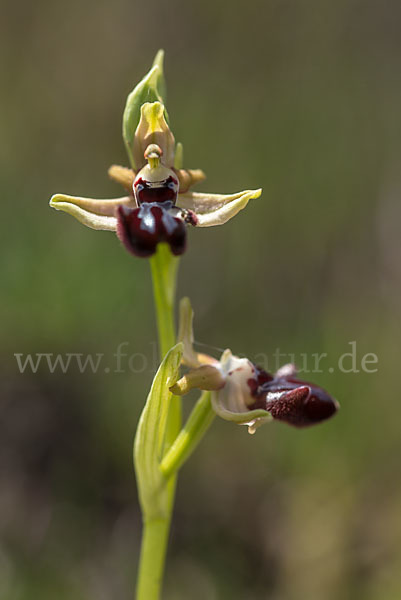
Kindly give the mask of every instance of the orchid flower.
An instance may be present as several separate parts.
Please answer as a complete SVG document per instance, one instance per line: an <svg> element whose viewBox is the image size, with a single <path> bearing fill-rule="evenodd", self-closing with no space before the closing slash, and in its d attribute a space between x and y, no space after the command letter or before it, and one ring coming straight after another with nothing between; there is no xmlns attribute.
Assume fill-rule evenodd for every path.
<svg viewBox="0 0 401 600"><path fill-rule="evenodd" d="M254 433L257 427L273 419L298 427L303 427L319 423L334 415L339 407L338 403L322 388L314 384L300 380L296 376L296 367L291 364L284 365L273 376L247 359L233 355L229 349L225 350L220 359L196 352L193 347L193 331L192 327L193 313L189 300L185 297L180 304L180 318L179 339L183 344L183 364L190 367L189 371L171 387L173 394L182 395L195 388L212 391L211 402L216 414L226 420L247 425L249 433Z"/></svg>
<svg viewBox="0 0 401 600"><path fill-rule="evenodd" d="M163 52L159 51L150 71L128 97L123 119L123 136L132 168L114 165L109 168L109 176L125 188L125 196L112 199L96 199L57 194L50 199L50 206L69 214L85 225L93 229L114 231L129 251L138 256L145 257L153 255L159 242L168 243L173 254L178 255L186 251L186 226L207 227L224 224L246 206L250 199L259 198L261 190L248 190L228 195L192 192L189 188L206 178L201 169L182 169L183 153L182 144L176 144L174 136L169 127L167 114L163 101L164 88L163 71Z"/></svg>

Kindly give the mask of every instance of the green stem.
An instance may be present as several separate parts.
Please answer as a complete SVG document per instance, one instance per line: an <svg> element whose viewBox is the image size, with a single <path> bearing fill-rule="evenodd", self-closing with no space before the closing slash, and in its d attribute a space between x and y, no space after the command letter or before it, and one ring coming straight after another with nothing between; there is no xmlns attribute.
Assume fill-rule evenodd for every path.
<svg viewBox="0 0 401 600"><path fill-rule="evenodd" d="M159 600L175 494L177 474L179 469L194 450L214 419L215 414L212 409L210 392L204 392L195 406L184 427L181 431L181 398L173 395L168 403L164 441L158 435L152 436L153 429L148 430L164 421L161 413L155 423L149 412L152 409L159 412L160 408L149 404L149 397L140 421L136 437L135 446L136 466L143 518L143 529L136 595L137 600ZM167 245L159 244L157 251L150 259L159 336L160 352L163 358L175 344L174 305L178 260L172 255ZM147 470L143 473L142 460L145 460ZM165 357L166 364L172 355ZM143 449L151 450L143 454ZM146 447L146 443L151 445L150 449ZM155 378L154 387L158 385ZM162 370L159 375L163 377Z"/></svg>
<svg viewBox="0 0 401 600"><path fill-rule="evenodd" d="M211 404L211 396L210 392L204 392L201 396L190 415L185 425L168 451L162 460L160 467L162 473L167 479L176 473L193 452L211 424L214 420L215 414Z"/></svg>
<svg viewBox="0 0 401 600"><path fill-rule="evenodd" d="M144 521L139 570L139 574L136 593L137 600L157 600L160 596L169 531L170 525L170 519L152 519Z"/></svg>
<svg viewBox="0 0 401 600"><path fill-rule="evenodd" d="M174 309L176 285L176 278L178 263L178 259L172 256L168 246L164 244L159 244L156 253L151 257L150 262L152 277L154 297L159 338L160 353L162 358L175 343Z"/></svg>
<svg viewBox="0 0 401 600"><path fill-rule="evenodd" d="M150 516L146 515L147 507L142 505L143 515L143 529L136 595L137 600L158 600L160 596L165 560L176 486L176 477L171 477L167 483L167 494L160 490L160 503L164 504L162 514ZM161 359L175 343L174 307L178 259L173 257L168 246L164 244L159 244L156 252L150 260L160 347ZM181 426L181 398L173 396L170 402L168 411L163 454L168 450L179 433Z"/></svg>
<svg viewBox="0 0 401 600"><path fill-rule="evenodd" d="M160 354L162 359L176 341L174 314L177 272L179 259L173 256L167 244L158 244L156 253L151 257L150 261L157 320L159 339ZM171 400L167 420L166 435L164 445L164 451L167 451L179 433L181 426L181 399L174 395Z"/></svg>

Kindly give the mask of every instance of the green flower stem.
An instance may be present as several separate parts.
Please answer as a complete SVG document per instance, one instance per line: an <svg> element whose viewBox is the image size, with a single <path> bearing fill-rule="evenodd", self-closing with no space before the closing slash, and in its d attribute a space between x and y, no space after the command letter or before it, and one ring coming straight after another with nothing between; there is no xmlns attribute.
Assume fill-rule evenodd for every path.
<svg viewBox="0 0 401 600"><path fill-rule="evenodd" d="M150 259L159 338L159 343L161 358L175 345L176 341L174 314L176 286L176 281L179 259L173 256L167 244L158 244L156 253ZM165 452L169 448L179 433L181 426L181 399L176 396L172 396L167 419L166 436L164 446Z"/></svg>
<svg viewBox="0 0 401 600"><path fill-rule="evenodd" d="M211 404L211 396L210 392L204 392L201 396L190 415L185 425L164 457L160 465L160 469L165 478L169 478L176 473L193 452L215 418L215 413Z"/></svg>
<svg viewBox="0 0 401 600"><path fill-rule="evenodd" d="M176 278L179 259L173 256L166 244L159 244L156 252L150 259L152 277L158 329L161 359L175 343L174 308L176 285Z"/></svg>
<svg viewBox="0 0 401 600"><path fill-rule="evenodd" d="M143 517L143 529L136 595L137 600L158 600L160 596L168 540L175 494L176 482L176 477L171 477L167 483L167 495L165 485L153 493L160 497L152 499L152 505L157 504L160 508L159 514L155 514L150 506L142 505ZM159 342L161 358L174 346L175 342L174 307L178 259L172 255L167 245L159 244L156 252L150 260L154 294L159 337ZM180 431L181 425L181 401L179 397L173 396L170 401L166 420L165 440L161 453L161 458L170 447Z"/></svg>
<svg viewBox="0 0 401 600"><path fill-rule="evenodd" d="M164 518L162 519L156 519L144 520L140 560L136 596L137 600L158 600L160 596L167 546L171 519Z"/></svg>
<svg viewBox="0 0 401 600"><path fill-rule="evenodd" d="M167 245L159 244L157 251L150 259L158 328L161 358L166 356L155 378L150 395L141 418L136 437L135 449L136 465L143 519L143 531L137 583L137 600L159 600L160 596L177 479L178 470L194 450L216 416L211 405L211 392L204 392L196 404L183 429L181 431L181 398L173 395L167 405L163 395L163 390L168 393L169 385L160 387L166 369L177 368L171 363L180 351L175 342L174 305L178 259L173 257ZM155 411L160 411L158 420L154 418L151 413ZM162 436L152 429L157 428L166 433ZM155 406L158 397L162 403L162 407ZM167 406L167 414L163 411Z"/></svg>

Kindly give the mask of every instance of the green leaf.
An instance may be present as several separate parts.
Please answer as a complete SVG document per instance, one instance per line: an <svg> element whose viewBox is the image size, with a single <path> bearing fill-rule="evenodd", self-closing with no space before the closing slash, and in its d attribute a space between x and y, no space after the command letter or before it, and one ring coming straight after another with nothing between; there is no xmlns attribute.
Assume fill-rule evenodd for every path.
<svg viewBox="0 0 401 600"><path fill-rule="evenodd" d="M134 444L134 461L141 504L144 515L148 518L165 518L168 514L169 506L168 489L159 467L163 455L167 420L169 405L172 399L172 395L169 389L177 380L184 346L180 343L169 350L161 364L155 376L144 408L139 422Z"/></svg>
<svg viewBox="0 0 401 600"><path fill-rule="evenodd" d="M164 50L159 50L155 58L151 69L136 86L127 98L125 109L123 115L123 137L132 168L136 169L140 168L135 163L133 155L133 145L136 129L140 121L141 107L144 103L158 101L165 104L166 87L164 77L163 68Z"/></svg>

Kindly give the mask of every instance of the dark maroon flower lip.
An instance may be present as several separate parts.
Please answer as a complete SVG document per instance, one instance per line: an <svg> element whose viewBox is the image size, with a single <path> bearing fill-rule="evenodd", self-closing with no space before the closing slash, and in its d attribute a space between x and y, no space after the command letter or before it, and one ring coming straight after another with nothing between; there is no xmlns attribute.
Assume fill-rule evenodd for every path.
<svg viewBox="0 0 401 600"><path fill-rule="evenodd" d="M249 408L250 410L257 409L263 409L269 412L273 418L297 427L304 427L319 423L333 416L339 408L338 402L334 399L321 387L311 383L300 380L295 377L295 367L285 375L282 369L274 376L255 366L255 377L248 380L251 396L256 400Z"/></svg>
<svg viewBox="0 0 401 600"><path fill-rule="evenodd" d="M117 211L117 235L127 250L136 256L143 257L148 257L154 254L159 243L164 242L168 244L173 254L178 256L186 250L186 225L171 201L160 202L146 202L138 208L131 208L120 206Z"/></svg>

